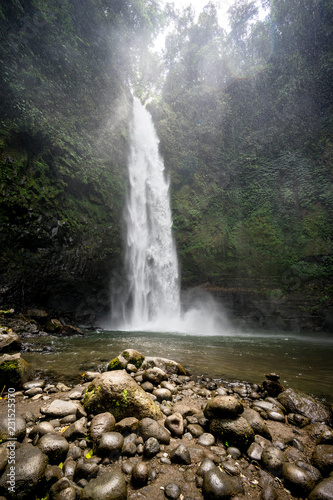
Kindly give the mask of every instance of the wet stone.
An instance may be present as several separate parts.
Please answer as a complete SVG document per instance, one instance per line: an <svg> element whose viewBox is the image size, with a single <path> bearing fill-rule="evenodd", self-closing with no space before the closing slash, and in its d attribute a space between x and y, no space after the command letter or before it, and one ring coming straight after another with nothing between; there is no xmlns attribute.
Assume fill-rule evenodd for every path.
<svg viewBox="0 0 333 500"><path fill-rule="evenodd" d="M133 456L136 454L137 450L137 448L134 442L129 442L125 443L122 449L122 454L126 456Z"/></svg>
<svg viewBox="0 0 333 500"><path fill-rule="evenodd" d="M162 388L158 388L153 390L153 394L159 402L166 401L172 401L172 393L168 389Z"/></svg>
<svg viewBox="0 0 333 500"><path fill-rule="evenodd" d="M102 434L98 444L96 450L97 455L102 456L108 456L120 452L122 448L124 439L121 433L115 432L106 432Z"/></svg>
<svg viewBox="0 0 333 500"><path fill-rule="evenodd" d="M47 465L45 472L45 480L48 485L49 488L60 479L64 476L63 471L56 465Z"/></svg>
<svg viewBox="0 0 333 500"><path fill-rule="evenodd" d="M66 425L74 423L77 419L76 415L72 414L73 415L68 415L60 419L60 424L62 425Z"/></svg>
<svg viewBox="0 0 333 500"><path fill-rule="evenodd" d="M262 463L265 469L272 474L277 477L281 477L282 471L282 467L285 460L283 451L275 447L271 446L266 448L265 448L262 454Z"/></svg>
<svg viewBox="0 0 333 500"><path fill-rule="evenodd" d="M254 442L251 445L247 451L247 453L248 457L252 460L260 461L262 456L263 450L263 449L259 444Z"/></svg>
<svg viewBox="0 0 333 500"><path fill-rule="evenodd" d="M239 475L240 473L239 467L233 462L228 460L225 460L221 462L221 465L225 472L226 472L230 475L236 476L234 475Z"/></svg>
<svg viewBox="0 0 333 500"><path fill-rule="evenodd" d="M308 498L308 500L332 500L333 498L333 477L328 477L316 485L315 487L310 494Z"/></svg>
<svg viewBox="0 0 333 500"><path fill-rule="evenodd" d="M67 459L68 457L72 457L73 459L77 459L81 457L82 452L81 448L73 443L70 443L69 448L67 455Z"/></svg>
<svg viewBox="0 0 333 500"><path fill-rule="evenodd" d="M139 423L138 419L134 417L126 417L115 424L114 431L115 430L122 433L131 432L135 431L138 427ZM113 430L114 429L107 429L109 430Z"/></svg>
<svg viewBox="0 0 333 500"><path fill-rule="evenodd" d="M29 435L31 437L35 435L44 436L42 435L54 432L55 432L55 430L51 423L44 421L46 422L41 422L33 427Z"/></svg>
<svg viewBox="0 0 333 500"><path fill-rule="evenodd" d="M282 411L277 409L267 409L266 412L267 415L270 420L280 422L285 422L285 417Z"/></svg>
<svg viewBox="0 0 333 500"><path fill-rule="evenodd" d="M316 484L317 483L322 479L322 476L319 470L315 467L307 463L302 461L298 461L297 463L296 461L296 465L307 472Z"/></svg>
<svg viewBox="0 0 333 500"><path fill-rule="evenodd" d="M34 387L30 389L29 389L24 392L25 395L31 397L31 398L36 395L41 394L43 393L43 389L40 387Z"/></svg>
<svg viewBox="0 0 333 500"><path fill-rule="evenodd" d="M80 406L78 402L67 401L61 400L55 400L50 404L40 409L41 413L50 417L54 417L59 418L64 417L68 415L76 415L79 407Z"/></svg>
<svg viewBox="0 0 333 500"><path fill-rule="evenodd" d="M244 410L242 402L234 396L217 396L209 400L204 410L204 414L206 418L211 419L215 418L222 419L236 419Z"/></svg>
<svg viewBox="0 0 333 500"><path fill-rule="evenodd" d="M239 449L243 450L247 449L254 440L255 433L252 428L245 418L241 417L237 417L239 418L231 420L223 419L215 419L211 420L210 425L210 430L216 437L220 439L224 442L228 442L232 446L238 447Z"/></svg>
<svg viewBox="0 0 333 500"><path fill-rule="evenodd" d="M319 437L317 444L326 444L333 445L333 430L328 429L323 431L322 432Z"/></svg>
<svg viewBox="0 0 333 500"><path fill-rule="evenodd" d="M315 485L315 483L309 474L304 470L300 468L296 465L292 463L284 463L283 465L282 474L285 485L295 496L307 496L311 492Z"/></svg>
<svg viewBox="0 0 333 500"><path fill-rule="evenodd" d="M76 500L77 497L75 488L71 486L69 486L69 487L63 490L56 496L56 500Z"/></svg>
<svg viewBox="0 0 333 500"><path fill-rule="evenodd" d="M147 464L143 462L139 462L134 465L134 466L132 470L132 481L134 485L138 486L138 485L142 486L148 482L149 473L149 469Z"/></svg>
<svg viewBox="0 0 333 500"><path fill-rule="evenodd" d="M47 456L37 447L36 447L31 444L23 444L16 447L15 452L15 498L25 499L29 499L33 497L35 489L43 477L47 463ZM0 495L4 495L7 499L8 489L8 485L7 481L11 466L9 462L3 474L0 479Z"/></svg>
<svg viewBox="0 0 333 500"><path fill-rule="evenodd" d="M54 433L49 433L51 434L46 434L41 437L37 445L43 453L47 455L51 464L58 464L64 460L69 448L69 444L66 439L62 436L58 434Z"/></svg>
<svg viewBox="0 0 333 500"><path fill-rule="evenodd" d="M108 432L112 431L115 427L115 419L113 415L109 412L104 412L94 416L91 422L89 430L90 438L94 441L98 439L104 432Z"/></svg>
<svg viewBox="0 0 333 500"><path fill-rule="evenodd" d="M83 417L72 424L67 428L63 434L63 435L66 439L70 439L87 436L87 419L84 417Z"/></svg>
<svg viewBox="0 0 333 500"><path fill-rule="evenodd" d="M174 463L188 465L191 463L191 458L190 453L187 447L186 447L182 444L179 445L179 446L170 453L170 458L172 463Z"/></svg>
<svg viewBox="0 0 333 500"><path fill-rule="evenodd" d="M83 498L86 498L90 500L98 500L102 499L107 500L127 500L127 487L125 479L122 473L115 471L107 472L102 474L97 478L90 481L88 485L84 488L83 493Z"/></svg>
<svg viewBox="0 0 333 500"><path fill-rule="evenodd" d="M141 386L142 389L149 393L152 393L154 389L154 385L150 382L148 381L146 381L142 383Z"/></svg>
<svg viewBox="0 0 333 500"><path fill-rule="evenodd" d="M155 368L149 368L143 372L143 380L151 382L155 386L160 384L161 382L165 380L165 382L168 378L167 374L161 369L157 367L153 367Z"/></svg>
<svg viewBox="0 0 333 500"><path fill-rule="evenodd" d="M204 477L202 488L203 495L205 500L224 499L228 499L238 494L242 495L244 491L243 485L238 477L233 477L229 476L225 473L216 468L215 470L211 470L206 473Z"/></svg>
<svg viewBox="0 0 333 500"><path fill-rule="evenodd" d="M63 468L63 472L65 477L67 477L72 480L73 480L75 472L76 467L76 463L72 458L68 458L64 463Z"/></svg>
<svg viewBox="0 0 333 500"><path fill-rule="evenodd" d="M144 445L143 452L144 456L148 458L150 458L159 453L160 449L159 441L155 438L153 437L149 437L151 438L148 438Z"/></svg>
<svg viewBox="0 0 333 500"><path fill-rule="evenodd" d="M9 455L9 450L7 447L7 443L4 443L0 445L0 474L1 474L5 467L6 467Z"/></svg>
<svg viewBox="0 0 333 500"><path fill-rule="evenodd" d="M261 496L261 500L279 500L279 492L276 487L272 484L269 484L262 489Z"/></svg>
<svg viewBox="0 0 333 500"><path fill-rule="evenodd" d="M92 478L96 477L99 471L99 465L92 461L88 459L82 458L78 460L75 472L75 480L83 478L89 480Z"/></svg>
<svg viewBox="0 0 333 500"><path fill-rule="evenodd" d="M200 435L197 441L197 443L203 446L208 446L206 447L213 446L215 443L215 438L212 434L208 433L202 433L204 434Z"/></svg>
<svg viewBox="0 0 333 500"><path fill-rule="evenodd" d="M204 429L198 424L191 424L187 426L187 431L190 432L193 437L196 438L200 437L203 433L204 435Z"/></svg>
<svg viewBox="0 0 333 500"><path fill-rule="evenodd" d="M183 435L184 431L184 423L182 415L179 413L174 413L166 418L164 424L166 428L170 431L173 436L180 437Z"/></svg>
<svg viewBox="0 0 333 500"><path fill-rule="evenodd" d="M245 418L252 428L255 434L258 434L263 436L267 438L267 439L271 439L271 435L267 426L267 425L264 420L256 410L252 409L245 409L242 415L243 418Z"/></svg>
<svg viewBox="0 0 333 500"><path fill-rule="evenodd" d="M8 428L8 412L4 412L0 417L0 440L4 441L10 438L16 438L20 441L25 437L26 431L26 424L25 419L21 415L17 414L15 416L15 426L13 425L10 426L10 434ZM12 433L14 427L14 436Z"/></svg>
<svg viewBox="0 0 333 500"><path fill-rule="evenodd" d="M147 417L140 421L138 429L141 436L146 440L150 437L154 437L162 444L170 444L170 434L165 427L163 427L154 420Z"/></svg>
<svg viewBox="0 0 333 500"><path fill-rule="evenodd" d="M26 391L35 388L44 388L45 386L45 380L41 379L37 380L29 381L23 384L23 389Z"/></svg>
<svg viewBox="0 0 333 500"><path fill-rule="evenodd" d="M241 452L238 448L234 447L228 447L227 450L227 455L230 455L232 458L237 460L241 456Z"/></svg>
<svg viewBox="0 0 333 500"><path fill-rule="evenodd" d="M333 471L333 445L317 445L313 453L311 461L314 466L319 469L321 473L325 476L329 474L329 473Z"/></svg>
<svg viewBox="0 0 333 500"><path fill-rule="evenodd" d="M179 486L175 483L170 483L166 485L165 488L164 492L166 497L167 498L171 500L176 500L180 497L181 491Z"/></svg>
<svg viewBox="0 0 333 500"><path fill-rule="evenodd" d="M302 415L294 413L289 413L287 416L288 421L289 423L298 427L302 428L310 424L310 419Z"/></svg>

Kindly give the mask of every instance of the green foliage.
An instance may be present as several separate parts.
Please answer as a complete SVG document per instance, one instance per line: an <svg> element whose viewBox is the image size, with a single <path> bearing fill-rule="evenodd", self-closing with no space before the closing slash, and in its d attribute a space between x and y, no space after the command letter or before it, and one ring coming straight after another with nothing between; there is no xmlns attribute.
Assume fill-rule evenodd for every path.
<svg viewBox="0 0 333 500"><path fill-rule="evenodd" d="M328 41L333 31L329 20L333 13L333 2L322 0L287 3L283 0L265 3L270 7L266 20L259 20L254 2L238 0L229 11L231 31L227 33L217 26L214 7L206 8L196 24L188 9L178 18L177 31L169 35L165 59L168 69L161 99L150 106L161 140L161 151L170 172L174 230L181 259L185 283L196 284L202 280L216 282L225 278L238 276L269 279L281 283L286 270L297 273L304 280L330 276L333 250L333 197L332 145L330 137L332 132L332 63L332 48Z"/></svg>

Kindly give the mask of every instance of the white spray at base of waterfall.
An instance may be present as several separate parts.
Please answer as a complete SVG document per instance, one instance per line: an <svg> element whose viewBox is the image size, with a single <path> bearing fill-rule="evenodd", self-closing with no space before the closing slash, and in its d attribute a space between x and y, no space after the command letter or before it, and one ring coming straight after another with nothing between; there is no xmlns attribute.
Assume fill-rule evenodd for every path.
<svg viewBox="0 0 333 500"><path fill-rule="evenodd" d="M124 317L117 329L127 331L154 331L211 334L221 333L221 328L225 328L226 320L211 296L198 300L182 312L181 302L179 268L176 249L172 233L172 219L170 206L169 183L165 175L163 161L159 153L159 140L150 114L136 97L133 104L133 118L131 130L131 149L128 165L129 187L125 215L125 220L127 229L125 257L125 266L128 282L127 306L124 310Z"/></svg>

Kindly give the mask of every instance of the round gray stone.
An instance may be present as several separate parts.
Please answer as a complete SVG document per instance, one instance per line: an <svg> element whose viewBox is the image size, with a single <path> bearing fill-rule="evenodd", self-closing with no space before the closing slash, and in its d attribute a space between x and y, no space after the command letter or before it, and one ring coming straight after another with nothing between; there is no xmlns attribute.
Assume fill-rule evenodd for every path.
<svg viewBox="0 0 333 500"><path fill-rule="evenodd" d="M203 446L209 447L214 445L215 443L215 438L213 434L207 433L202 433L198 438L197 443Z"/></svg>
<svg viewBox="0 0 333 500"><path fill-rule="evenodd" d="M96 451L97 455L102 456L108 456L120 452L123 446L124 439L121 433L115 432L104 432L101 436L97 446L96 447Z"/></svg>
<svg viewBox="0 0 333 500"><path fill-rule="evenodd" d="M54 433L48 433L41 437L37 444L41 451L49 457L49 463L57 465L64 460L69 449L69 444L66 439L62 436L58 434Z"/></svg>
<svg viewBox="0 0 333 500"><path fill-rule="evenodd" d="M154 456L160 451L160 447L159 443L157 439L153 437L151 437L147 439L144 445L143 454L144 452L145 457L149 458Z"/></svg>
<svg viewBox="0 0 333 500"><path fill-rule="evenodd" d="M116 421L113 415L109 412L104 412L94 416L91 422L89 430L90 438L94 441L98 439L104 432L109 432L114 430Z"/></svg>
<svg viewBox="0 0 333 500"><path fill-rule="evenodd" d="M165 488L164 492L166 497L167 498L171 500L176 500L180 497L181 491L180 487L175 483L170 483L166 485Z"/></svg>
<svg viewBox="0 0 333 500"><path fill-rule="evenodd" d="M132 472L132 482L137 486L141 486L147 483L149 475L149 469L147 463L141 462L139 462L134 465Z"/></svg>
<svg viewBox="0 0 333 500"><path fill-rule="evenodd" d="M238 477L233 477L229 476L225 473L216 468L213 470L209 470L204 476L202 488L203 495L205 500L218 500L229 499L234 496L240 494L241 496L244 492L243 485Z"/></svg>
<svg viewBox="0 0 333 500"><path fill-rule="evenodd" d="M139 423L138 429L140 434L145 441L150 437L154 437L162 444L170 444L170 434L166 428L161 426L158 422L148 417L143 419Z"/></svg>
<svg viewBox="0 0 333 500"><path fill-rule="evenodd" d="M285 458L283 451L273 446L269 446L263 450L262 457L262 463L265 469L272 474L277 477L281 477L282 473L282 468Z"/></svg>

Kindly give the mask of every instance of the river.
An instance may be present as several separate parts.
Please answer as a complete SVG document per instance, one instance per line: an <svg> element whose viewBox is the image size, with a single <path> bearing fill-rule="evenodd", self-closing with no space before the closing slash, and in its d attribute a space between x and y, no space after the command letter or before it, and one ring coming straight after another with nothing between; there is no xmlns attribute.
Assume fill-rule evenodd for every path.
<svg viewBox="0 0 333 500"><path fill-rule="evenodd" d="M225 335L200 335L169 333L104 331L85 332L84 337L39 337L32 342L27 338L27 343L41 350L45 345L52 348L52 352L25 352L23 357L45 373L63 379L80 381L80 374L87 370L103 370L109 361L115 357L126 348L133 348L147 356L158 356L170 358L179 362L193 374L200 374L215 378L249 381L255 383L261 383L268 372L280 373L282 384L286 387L292 387L314 395L333 404L333 336L328 334L298 334L265 332L229 333Z"/></svg>

